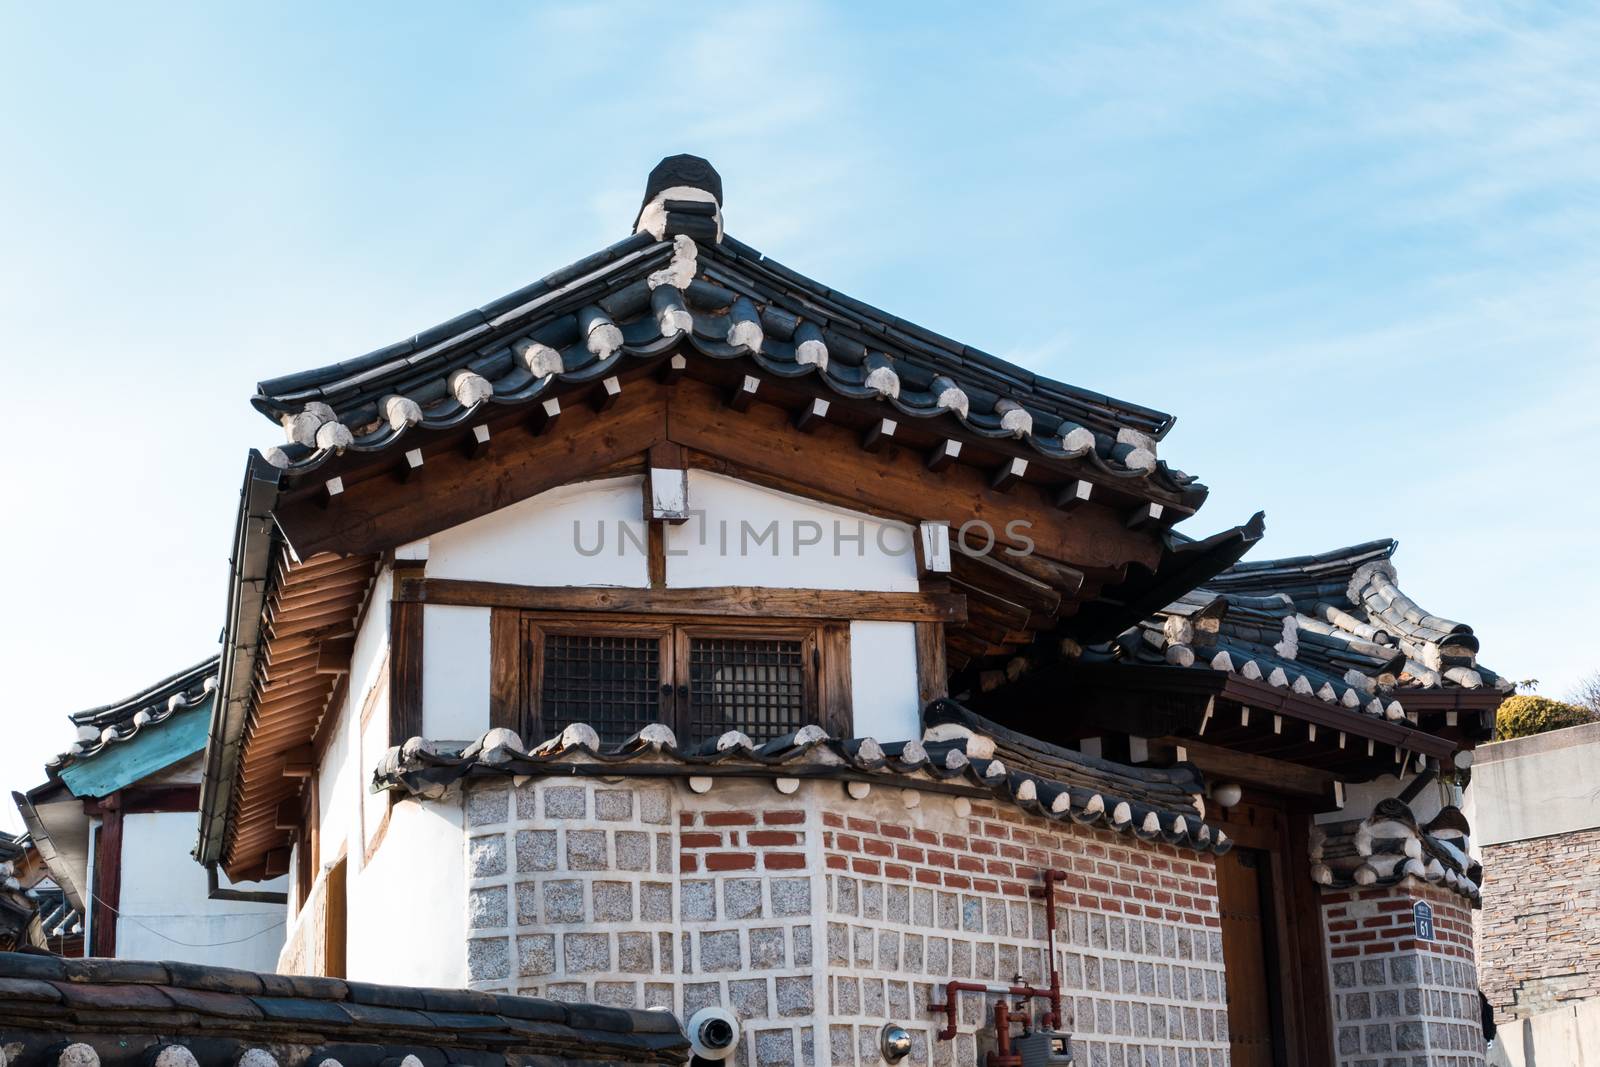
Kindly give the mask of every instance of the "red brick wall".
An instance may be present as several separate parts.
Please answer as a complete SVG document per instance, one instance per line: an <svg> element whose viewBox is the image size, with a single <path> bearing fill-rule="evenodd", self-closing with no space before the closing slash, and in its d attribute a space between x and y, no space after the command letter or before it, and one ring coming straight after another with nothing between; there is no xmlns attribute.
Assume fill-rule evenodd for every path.
<svg viewBox="0 0 1600 1067"><path fill-rule="evenodd" d="M1065 826L981 803L973 805L965 833L940 833L891 822L823 812L825 862L830 869L936 887L1022 898L1028 896L1045 868L1069 872L1057 898L1058 906L1129 915L1199 927L1220 928L1213 857L1075 825Z"/></svg>
<svg viewBox="0 0 1600 1067"><path fill-rule="evenodd" d="M679 811L679 873L753 871L802 871L807 865L806 813L798 808L759 811Z"/></svg>
<svg viewBox="0 0 1600 1067"><path fill-rule="evenodd" d="M1470 961L1473 957L1472 911L1460 896L1424 883L1403 891L1395 887L1371 888L1324 894L1322 902L1330 958L1337 960L1381 953L1421 950ZM1413 901L1426 899L1434 911L1435 942L1418 941L1414 936ZM1351 907L1359 902L1371 902L1377 914L1363 914L1370 909Z"/></svg>

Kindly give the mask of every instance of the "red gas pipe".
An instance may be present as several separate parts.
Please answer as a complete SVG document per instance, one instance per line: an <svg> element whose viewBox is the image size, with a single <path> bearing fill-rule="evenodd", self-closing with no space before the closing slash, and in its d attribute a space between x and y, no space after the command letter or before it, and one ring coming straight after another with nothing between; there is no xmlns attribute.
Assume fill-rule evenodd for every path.
<svg viewBox="0 0 1600 1067"><path fill-rule="evenodd" d="M1050 1007L1046 1022L1051 1030L1060 1030L1062 1019L1060 978L1055 954L1056 912L1053 902L1055 883L1066 878L1066 872L1058 870L1041 871L1043 885L1034 889L1031 894L1044 899L1046 914L1046 944L1049 974L1049 989L1043 989L1021 984L1007 986L991 983L967 982L953 979L945 984L946 998L943 1004L929 1004L929 1011L945 1013L947 1021L936 1036L938 1040L951 1040L956 1036L958 1028L958 1010L957 993L962 992L990 993L1027 999L1048 999ZM997 1058L992 1059L989 1067L1014 1067L1021 1058L1011 1057L1009 1028L1011 1009L1002 998L995 1006L998 1048Z"/></svg>

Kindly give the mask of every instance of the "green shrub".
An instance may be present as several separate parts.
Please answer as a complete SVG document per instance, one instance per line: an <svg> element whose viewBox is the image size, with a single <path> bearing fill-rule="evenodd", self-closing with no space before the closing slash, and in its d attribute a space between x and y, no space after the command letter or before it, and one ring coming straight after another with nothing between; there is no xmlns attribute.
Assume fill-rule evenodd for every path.
<svg viewBox="0 0 1600 1067"><path fill-rule="evenodd" d="M1496 719L1495 740L1504 740L1536 734L1595 721L1595 714L1583 707L1536 695L1515 695L1506 699L1499 707Z"/></svg>

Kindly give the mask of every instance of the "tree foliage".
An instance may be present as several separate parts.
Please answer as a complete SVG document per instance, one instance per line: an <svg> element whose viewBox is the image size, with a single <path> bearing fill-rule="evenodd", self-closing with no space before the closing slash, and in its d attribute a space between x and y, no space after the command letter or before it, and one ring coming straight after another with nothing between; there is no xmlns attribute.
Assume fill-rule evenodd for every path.
<svg viewBox="0 0 1600 1067"><path fill-rule="evenodd" d="M1508 740L1595 721L1600 717L1593 711L1585 707L1540 696L1519 694L1507 698L1499 707L1496 718L1495 740Z"/></svg>

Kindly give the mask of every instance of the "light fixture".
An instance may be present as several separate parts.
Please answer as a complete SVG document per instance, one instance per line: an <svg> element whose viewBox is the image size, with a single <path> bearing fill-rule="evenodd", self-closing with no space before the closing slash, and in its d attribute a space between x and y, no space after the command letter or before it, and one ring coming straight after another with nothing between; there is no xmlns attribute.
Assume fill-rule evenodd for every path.
<svg viewBox="0 0 1600 1067"><path fill-rule="evenodd" d="M1468 749L1460 749L1454 755L1453 760L1454 766L1458 769L1465 770L1471 767L1474 761L1474 754L1472 750Z"/></svg>
<svg viewBox="0 0 1600 1067"><path fill-rule="evenodd" d="M884 1026L880 1035L880 1047L884 1060L891 1064L898 1063L909 1055L912 1049L912 1039L906 1029L896 1024L891 1023Z"/></svg>
<svg viewBox="0 0 1600 1067"><path fill-rule="evenodd" d="M1222 808L1231 808L1240 802L1242 795L1242 787L1237 783L1229 782L1215 784L1211 790L1211 797Z"/></svg>
<svg viewBox="0 0 1600 1067"><path fill-rule="evenodd" d="M727 1059L733 1055L737 1042L740 1028L737 1016L727 1009L719 1006L710 1006L697 1011L689 1020L685 1029L694 1055L701 1059L717 1061Z"/></svg>

